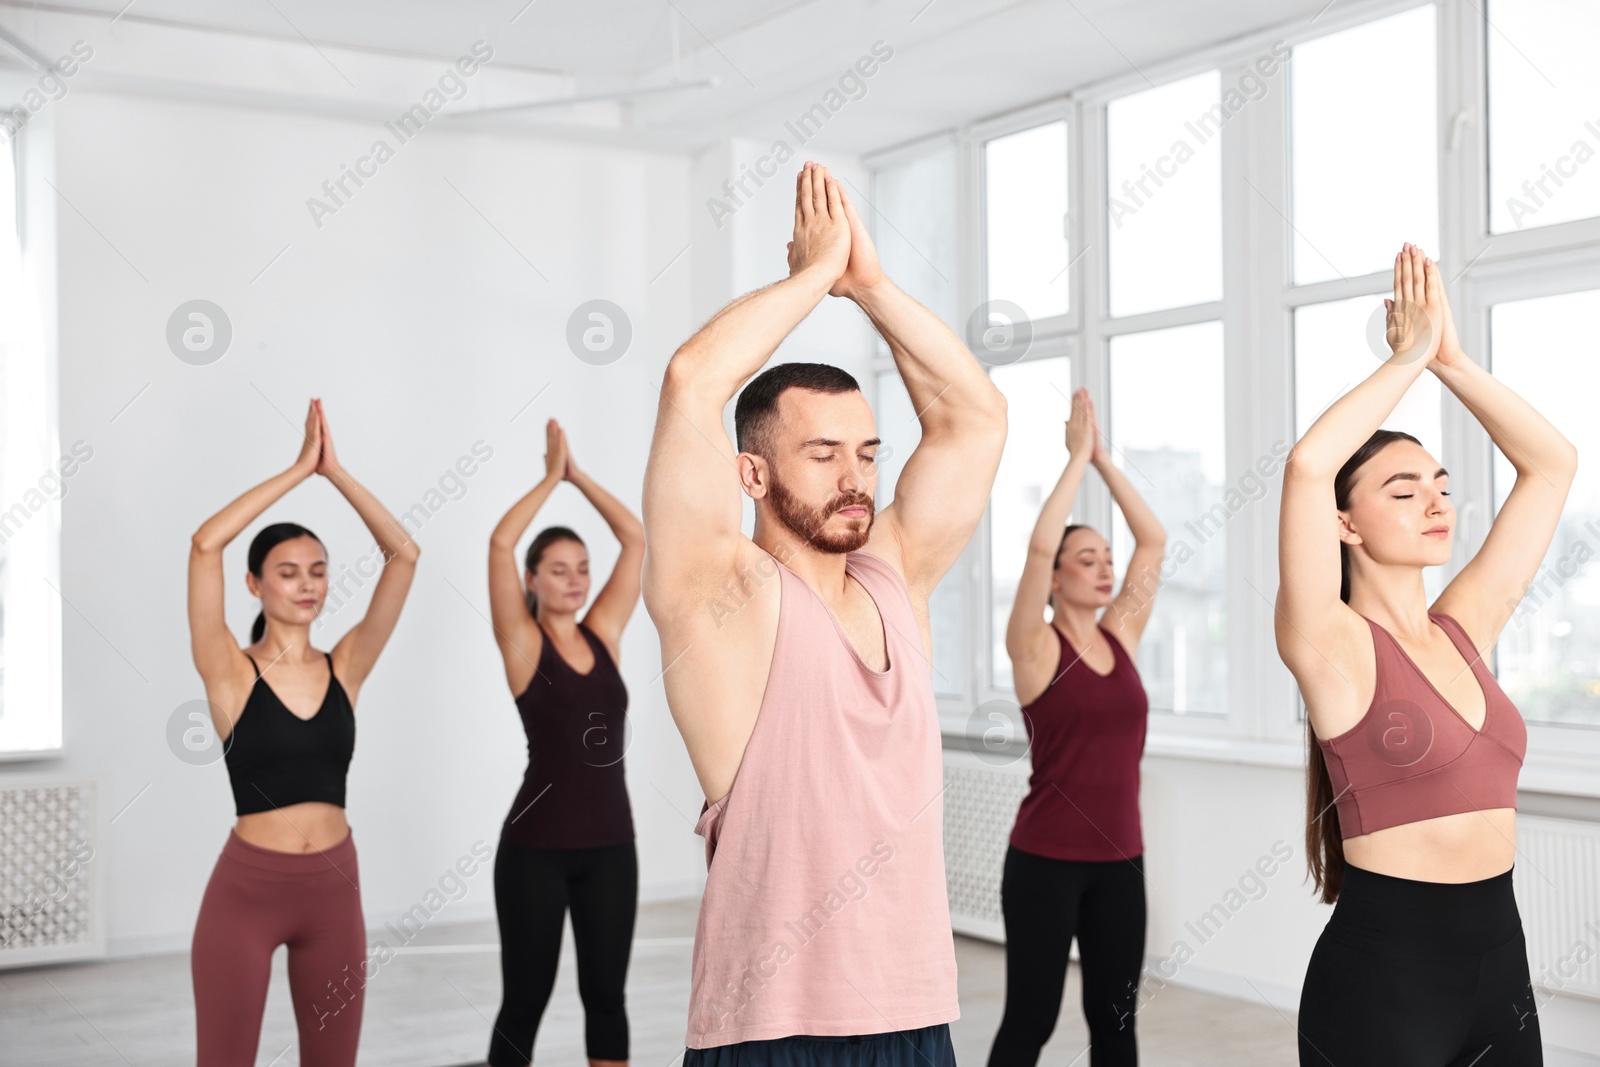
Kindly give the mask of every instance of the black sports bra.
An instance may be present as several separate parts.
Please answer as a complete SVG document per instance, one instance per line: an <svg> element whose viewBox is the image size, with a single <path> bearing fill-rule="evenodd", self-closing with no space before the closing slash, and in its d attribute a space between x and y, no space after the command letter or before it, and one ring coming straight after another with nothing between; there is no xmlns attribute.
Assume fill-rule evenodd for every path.
<svg viewBox="0 0 1600 1067"><path fill-rule="evenodd" d="M263 678L252 656L257 679L226 743L224 753L238 816L253 814L307 801L325 802L344 808L346 775L356 739L353 710L345 690L333 672L331 657L328 653L329 685L319 710L311 719L301 719L286 707Z"/></svg>

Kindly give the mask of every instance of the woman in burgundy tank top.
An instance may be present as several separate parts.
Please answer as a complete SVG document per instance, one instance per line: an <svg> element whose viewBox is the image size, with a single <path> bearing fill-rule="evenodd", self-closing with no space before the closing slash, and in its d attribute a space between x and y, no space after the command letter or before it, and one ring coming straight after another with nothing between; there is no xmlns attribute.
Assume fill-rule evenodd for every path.
<svg viewBox="0 0 1600 1067"><path fill-rule="evenodd" d="M531 1062L536 1031L556 980L564 920L570 909L586 1023L586 1051L591 1064L623 1064L630 1054L624 990L637 904L637 854L622 758L627 747L626 690L617 665L620 636L639 599L644 545L642 524L627 508L574 465L564 432L553 418L547 423L546 477L508 511L492 534L489 561L490 600L495 634L528 739L529 761L522 785L504 821L495 862L495 897L501 940L503 1002L491 1036L487 1061L493 1067L524 1067ZM576 532L564 526L547 527L533 538L520 571L514 547L558 483L569 481L595 506L622 546L609 580L579 621L590 587L588 552Z"/></svg>
<svg viewBox="0 0 1600 1067"><path fill-rule="evenodd" d="M1011 835L1001 882L1007 968L1005 1010L988 1059L989 1067L1033 1067L1058 1018L1072 941L1078 939L1092 1067L1137 1064L1134 1016L1145 941L1145 892L1138 792L1149 702L1132 657L1154 604L1166 535L1161 523L1104 451L1087 389L1075 392L1066 434L1070 460L1036 521L1007 627L1006 642L1030 747L1032 775ZM1113 598L1113 566L1107 541L1088 526L1065 525L1087 467L1097 468L1129 524L1136 542L1121 591Z"/></svg>
<svg viewBox="0 0 1600 1067"><path fill-rule="evenodd" d="M1300 1064L1352 1063L1414 1067L1531 1067L1543 1063L1539 1025L1513 880L1517 777L1527 748L1527 726L1486 665L1486 658L1549 548L1576 470L1576 449L1550 423L1461 351L1437 264L1408 243L1395 258L1387 337L1394 355L1325 410L1298 441L1285 468L1279 536L1280 582L1275 615L1277 650L1301 689L1308 713L1307 860L1322 902L1336 904L1306 969L1298 1022ZM1414 436L1379 428L1423 371L1430 371L1476 416L1518 474L1481 548L1428 606L1422 569L1449 563L1455 516L1445 470Z"/></svg>

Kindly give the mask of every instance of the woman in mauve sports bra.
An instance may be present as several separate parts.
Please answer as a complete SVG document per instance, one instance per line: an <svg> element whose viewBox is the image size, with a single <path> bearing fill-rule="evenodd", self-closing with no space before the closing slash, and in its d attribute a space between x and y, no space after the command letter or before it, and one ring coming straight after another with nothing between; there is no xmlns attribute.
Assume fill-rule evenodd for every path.
<svg viewBox="0 0 1600 1067"><path fill-rule="evenodd" d="M336 457L320 400L311 401L300 455L289 469L254 487L205 522L192 538L188 583L188 608L193 658L202 678L215 731L223 750L238 816L205 890L193 934L191 961L197 1022L197 1067L234 1067L255 1062L274 950L285 943L302 1067L353 1067L369 970L355 846L344 810L346 772L354 745L356 696L393 630L414 576L419 550L380 502L343 469ZM326 654L311 648L311 627L322 611L329 587L327 553L311 531L289 522L263 527L249 546L247 586L262 602L248 649L241 649L225 623L223 551L246 527L291 489L316 474L327 477L352 505L378 544L384 562L366 612ZM369 555L353 568L365 578L364 564L377 562Z"/></svg>
<svg viewBox="0 0 1600 1067"><path fill-rule="evenodd" d="M1166 533L1149 506L1106 454L1087 389L1076 390L1066 431L1069 461L1034 525L1007 628L1006 644L1031 746L1031 788L1019 807L1004 862L1001 892L1006 938L1006 996L1003 1017L988 1058L988 1067L1033 1067L1059 1016L1072 941L1078 939L1092 1067L1131 1067L1138 1062L1134 1018L1147 923L1138 778L1150 705L1133 657L1154 605ZM1106 539L1090 527L1066 524L1087 467L1098 469L1136 540L1120 592L1113 598L1112 558Z"/></svg>
<svg viewBox="0 0 1600 1067"><path fill-rule="evenodd" d="M491 612L505 672L528 738L529 763L523 781L503 824L495 859L494 889L501 944L502 1005L493 1027L487 1058L490 1067L522 1067L531 1062L536 1034L556 979L565 919L570 911L585 1020L585 1046L590 1067L621 1067L629 1058L630 1035L625 1002L625 986L637 905L638 870L634 828L624 772L627 694L618 666L620 637L640 597L645 534L639 518L574 464L565 432L553 418L547 422L546 476L507 512L491 535L489 569ZM590 588L589 556L577 533L564 526L547 527L533 538L519 570L515 547L557 484L571 482L599 512L621 544L611 575L580 621Z"/></svg>
<svg viewBox="0 0 1600 1067"><path fill-rule="evenodd" d="M1307 862L1323 903L1337 903L1310 959L1299 1004L1299 1063L1372 1067L1526 1067L1543 1063L1525 945L1512 884L1517 776L1526 750L1527 728L1484 661L1551 543L1577 465L1576 449L1546 419L1464 354L1457 337L1437 265L1408 243L1395 258L1387 337L1394 355L1326 410L1298 441L1285 466L1280 524L1280 582L1275 614L1277 649L1299 685L1308 710ZM1518 475L1481 548L1428 607L1422 571L1449 562L1455 519L1444 468L1411 435L1378 429L1424 370L1432 371L1479 420Z"/></svg>

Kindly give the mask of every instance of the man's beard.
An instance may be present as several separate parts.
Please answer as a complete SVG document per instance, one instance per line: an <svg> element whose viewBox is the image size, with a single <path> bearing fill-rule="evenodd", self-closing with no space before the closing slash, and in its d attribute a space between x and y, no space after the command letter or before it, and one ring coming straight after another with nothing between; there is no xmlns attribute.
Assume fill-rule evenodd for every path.
<svg viewBox="0 0 1600 1067"><path fill-rule="evenodd" d="M858 550L866 544L875 516L874 500L866 494L847 494L834 499L821 509L813 508L801 502L775 480L768 493L774 516L778 522L805 542L820 551L835 554L842 554ZM865 523L856 528L832 534L825 529L827 522L837 510L850 506L863 506L866 510Z"/></svg>

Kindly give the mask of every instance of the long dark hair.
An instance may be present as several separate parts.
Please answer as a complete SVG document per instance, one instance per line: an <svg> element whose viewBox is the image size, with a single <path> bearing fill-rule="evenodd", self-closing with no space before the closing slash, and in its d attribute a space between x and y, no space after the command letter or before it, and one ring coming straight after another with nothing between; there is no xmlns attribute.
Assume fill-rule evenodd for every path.
<svg viewBox="0 0 1600 1067"><path fill-rule="evenodd" d="M1325 762L1313 730L1308 712L1306 719L1307 769L1307 819L1305 843L1309 870L1323 903L1333 904L1339 896L1346 863L1334 805L1335 795ZM1344 510L1350 506L1350 495L1357 472L1383 448L1399 439L1421 444L1413 435L1400 431L1379 429L1351 455L1334 477L1335 509ZM1340 542L1341 582L1340 599L1348 605L1351 592L1351 563L1349 546Z"/></svg>
<svg viewBox="0 0 1600 1067"><path fill-rule="evenodd" d="M312 531L298 524L285 522L269 525L261 530L252 541L248 553L248 569L258 580L263 577L265 561L271 550L281 543L301 537L309 537L322 544ZM264 635L266 623L264 611L259 613L251 628L251 645L259 642Z"/></svg>
<svg viewBox="0 0 1600 1067"><path fill-rule="evenodd" d="M581 546L586 545L574 530L563 526L551 526L540 531L530 543L525 555L525 564L526 572L535 572L544 553L551 545L564 541L572 541ZM525 587L525 601L531 615L537 616L537 598L533 590Z"/></svg>

